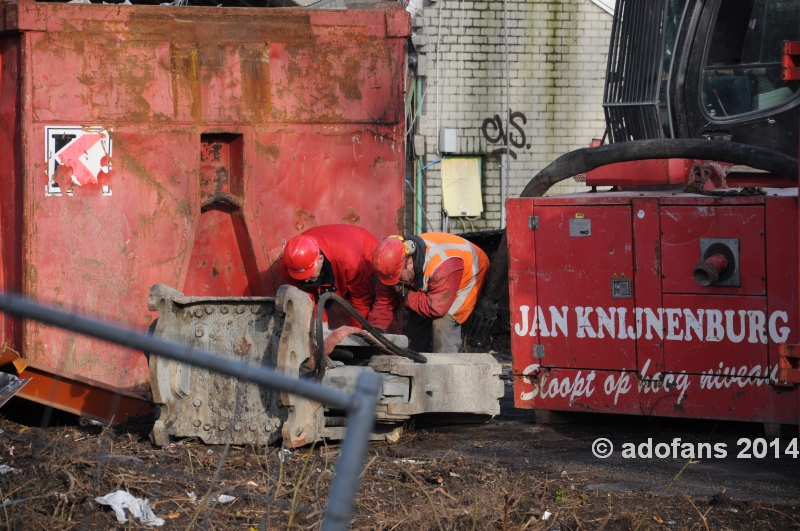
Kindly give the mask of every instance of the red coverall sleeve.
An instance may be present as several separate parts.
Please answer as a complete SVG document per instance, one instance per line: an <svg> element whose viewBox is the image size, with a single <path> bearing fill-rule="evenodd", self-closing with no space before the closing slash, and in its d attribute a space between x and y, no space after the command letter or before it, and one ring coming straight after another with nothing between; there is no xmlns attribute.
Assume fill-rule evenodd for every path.
<svg viewBox="0 0 800 531"><path fill-rule="evenodd" d="M366 266L360 265L350 277L346 279L347 285L343 287L342 291L346 294L348 301L361 316L367 319L374 299L373 286L373 280L371 275ZM362 325L351 315L350 320L352 326L362 328Z"/></svg>
<svg viewBox="0 0 800 531"><path fill-rule="evenodd" d="M402 301L396 293L393 287L387 286L379 281L376 287L375 301L369 314L368 320L371 325L382 330L386 331L393 320L395 311L400 305Z"/></svg>
<svg viewBox="0 0 800 531"><path fill-rule="evenodd" d="M455 300L458 292L463 274L463 260L457 257L453 257L446 260L438 266L429 280L427 292L421 291L409 291L404 301L405 306L421 316L429 318L440 318L447 314Z"/></svg>

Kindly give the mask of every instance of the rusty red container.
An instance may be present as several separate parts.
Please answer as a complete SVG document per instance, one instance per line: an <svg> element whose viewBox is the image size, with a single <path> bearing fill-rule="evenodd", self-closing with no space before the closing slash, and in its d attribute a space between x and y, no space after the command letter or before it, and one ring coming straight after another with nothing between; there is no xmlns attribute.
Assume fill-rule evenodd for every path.
<svg viewBox="0 0 800 531"><path fill-rule="evenodd" d="M507 205L515 406L556 411L586 411L791 424L798 424L798 389L778 380L778 345L798 343L798 209L796 188L766 189L767 196L733 197L707 197L673 191L616 191L509 200ZM695 264L724 252L727 264L714 285L702 286L693 276Z"/></svg>
<svg viewBox="0 0 800 531"><path fill-rule="evenodd" d="M405 39L410 33L409 15L397 5L385 3L347 11L62 4L1 1L0 62L0 234L3 238L0 289L17 291L41 301L141 329L147 328L155 316L146 308L149 287L163 282L190 295L271 295L282 281L275 266L286 240L306 228L325 223L358 223L380 238L403 228ZM145 356L65 332L0 316L0 339L29 360L126 390L145 390L149 385Z"/></svg>

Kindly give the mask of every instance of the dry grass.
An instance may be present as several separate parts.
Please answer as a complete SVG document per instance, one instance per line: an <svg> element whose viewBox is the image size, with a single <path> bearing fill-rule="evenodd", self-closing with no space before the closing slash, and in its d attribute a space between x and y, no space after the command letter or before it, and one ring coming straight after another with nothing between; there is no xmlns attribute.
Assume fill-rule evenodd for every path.
<svg viewBox="0 0 800 531"><path fill-rule="evenodd" d="M195 440L185 440L165 448L156 448L138 435L104 428L68 426L39 430L0 420L0 462L21 471L0 476L0 499L7 500L0 515L0 529L141 529L139 523L117 524L112 512L96 503L95 497L120 489L149 500L153 510L167 521L162 529L291 529L318 530L338 457L338 447L324 446L288 452L272 447L208 447ZM406 438L400 445L372 444L357 498L352 528L358 530L599 530L608 531L634 528L697 531L716 529L799 529L800 512L792 508L731 501L721 495L709 500L665 495L662 499L650 493L583 492L580 477L549 477L532 466L517 471L468 460L450 452L437 459L409 459L413 447ZM187 492L208 500L223 493L237 497L233 503L193 504ZM541 520L546 511L553 513L548 520Z"/></svg>

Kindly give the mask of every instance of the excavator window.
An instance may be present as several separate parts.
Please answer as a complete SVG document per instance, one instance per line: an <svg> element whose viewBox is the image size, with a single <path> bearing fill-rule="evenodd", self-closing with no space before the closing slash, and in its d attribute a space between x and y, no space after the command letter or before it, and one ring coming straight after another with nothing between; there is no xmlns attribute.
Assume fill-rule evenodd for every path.
<svg viewBox="0 0 800 531"><path fill-rule="evenodd" d="M791 98L800 88L800 83L781 81L781 59L783 40L800 41L800 0L720 0L716 20L707 51L700 91L703 105L709 116L718 120L774 107Z"/></svg>

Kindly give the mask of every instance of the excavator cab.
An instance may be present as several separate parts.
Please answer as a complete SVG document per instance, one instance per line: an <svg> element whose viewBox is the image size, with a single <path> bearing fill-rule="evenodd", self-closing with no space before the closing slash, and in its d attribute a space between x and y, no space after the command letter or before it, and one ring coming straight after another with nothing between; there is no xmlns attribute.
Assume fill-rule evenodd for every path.
<svg viewBox="0 0 800 531"><path fill-rule="evenodd" d="M609 137L612 142L659 138L702 138L724 140L765 147L796 157L798 152L798 118L800 81L783 79L782 56L785 41L800 41L800 0L656 0L621 0L616 6L604 97L604 105Z"/></svg>
<svg viewBox="0 0 800 531"><path fill-rule="evenodd" d="M701 80L701 100L711 120L719 120L774 108L791 99L800 87L800 81L782 81L781 57L784 40L797 41L800 37L800 2L769 0L735 0L731 2L719 3L715 24L708 44L705 64Z"/></svg>

